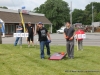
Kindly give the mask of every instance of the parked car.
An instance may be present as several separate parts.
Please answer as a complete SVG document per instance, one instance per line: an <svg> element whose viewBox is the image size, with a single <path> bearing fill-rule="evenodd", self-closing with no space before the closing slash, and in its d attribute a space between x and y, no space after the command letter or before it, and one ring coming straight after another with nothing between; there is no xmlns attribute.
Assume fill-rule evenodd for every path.
<svg viewBox="0 0 100 75"><path fill-rule="evenodd" d="M58 30L57 31L58 34L63 33L64 33L64 29L67 27L62 27Z"/></svg>

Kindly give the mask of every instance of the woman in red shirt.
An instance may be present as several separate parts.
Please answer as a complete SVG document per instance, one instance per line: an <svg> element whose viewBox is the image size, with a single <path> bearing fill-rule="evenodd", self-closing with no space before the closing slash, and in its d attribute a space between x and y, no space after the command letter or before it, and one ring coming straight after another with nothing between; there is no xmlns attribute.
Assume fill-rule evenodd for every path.
<svg viewBox="0 0 100 75"><path fill-rule="evenodd" d="M82 36L81 35L84 34L84 31L80 28L74 33L77 34L76 36L76 41L78 42L78 50L83 50L83 40ZM79 35L82 37L78 37L77 35Z"/></svg>

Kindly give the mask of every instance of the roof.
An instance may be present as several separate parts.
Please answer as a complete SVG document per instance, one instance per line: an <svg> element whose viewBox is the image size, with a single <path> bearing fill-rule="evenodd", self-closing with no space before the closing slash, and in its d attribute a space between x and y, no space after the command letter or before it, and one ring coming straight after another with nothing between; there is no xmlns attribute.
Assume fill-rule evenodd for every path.
<svg viewBox="0 0 100 75"><path fill-rule="evenodd" d="M72 24L75 25L82 25L82 23L74 23L76 24Z"/></svg>
<svg viewBox="0 0 100 75"><path fill-rule="evenodd" d="M0 9L0 18L6 23L19 23L21 21L20 16L18 12L19 11L7 9ZM23 14L24 22L26 23L30 22L35 24L39 22L42 22L44 24L52 24L45 16L44 14L34 13L29 12L29 14Z"/></svg>

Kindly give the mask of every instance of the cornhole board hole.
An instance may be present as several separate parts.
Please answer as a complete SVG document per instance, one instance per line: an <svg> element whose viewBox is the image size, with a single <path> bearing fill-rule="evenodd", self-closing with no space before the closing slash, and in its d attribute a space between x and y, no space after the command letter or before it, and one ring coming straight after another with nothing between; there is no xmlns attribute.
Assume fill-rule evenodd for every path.
<svg viewBox="0 0 100 75"><path fill-rule="evenodd" d="M62 53L64 54L60 53L55 53L48 59L51 60L59 60L63 59L66 55L68 53Z"/></svg>

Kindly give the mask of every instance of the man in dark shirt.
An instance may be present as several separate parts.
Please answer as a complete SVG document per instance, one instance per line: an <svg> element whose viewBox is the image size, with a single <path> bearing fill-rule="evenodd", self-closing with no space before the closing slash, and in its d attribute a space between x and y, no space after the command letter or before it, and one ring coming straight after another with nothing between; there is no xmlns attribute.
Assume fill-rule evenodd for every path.
<svg viewBox="0 0 100 75"><path fill-rule="evenodd" d="M67 22L66 24L66 28L64 30L64 36L67 42L66 46L68 57L69 58L71 58L71 60L74 56L74 38L75 32L74 28L71 27L70 22Z"/></svg>
<svg viewBox="0 0 100 75"><path fill-rule="evenodd" d="M50 48L49 44L51 40L50 35L46 28L44 28L42 22L39 22L38 25L39 29L37 31L39 37L38 41L39 39L40 45L40 53L41 51L40 55L41 59L44 59L44 46L46 45L47 50L47 54L50 58ZM49 40L49 41L48 42L48 40Z"/></svg>
<svg viewBox="0 0 100 75"><path fill-rule="evenodd" d="M33 43L34 39L33 41L34 35L34 28L31 24L31 22L28 22L28 25L27 30L28 34L29 34L27 39L28 43L28 47L30 47L30 43L32 40L33 47L34 45L34 41Z"/></svg>

